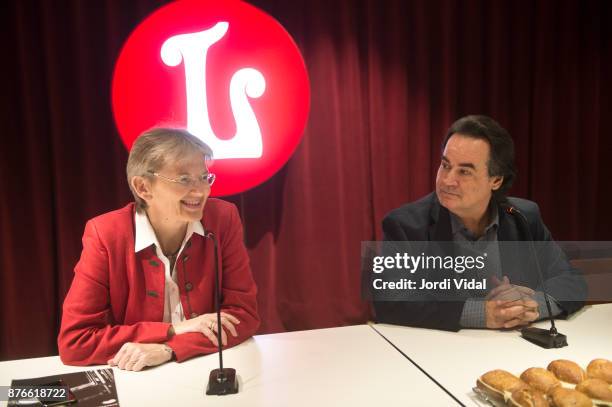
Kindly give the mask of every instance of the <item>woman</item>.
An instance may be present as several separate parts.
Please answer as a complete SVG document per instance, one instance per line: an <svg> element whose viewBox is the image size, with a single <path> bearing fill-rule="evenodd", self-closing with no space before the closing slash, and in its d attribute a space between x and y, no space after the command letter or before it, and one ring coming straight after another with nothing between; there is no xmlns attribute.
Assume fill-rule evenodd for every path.
<svg viewBox="0 0 612 407"><path fill-rule="evenodd" d="M136 140L129 155L127 166L127 181L136 201L123 208L94 218L87 222L83 238L83 250L75 271L73 282L65 300L58 344L61 360L68 365L107 364L123 369L136 371L174 359L180 362L197 355L211 353L217 350L217 328L214 301L214 251L210 233L218 239L218 256L221 275L222 342L224 346L233 346L252 336L259 326L256 299L256 287L251 274L247 253L243 243L242 226L235 206L226 202L208 198L215 176L207 171L207 161L213 154L208 146L185 130L158 128L144 133Z"/></svg>

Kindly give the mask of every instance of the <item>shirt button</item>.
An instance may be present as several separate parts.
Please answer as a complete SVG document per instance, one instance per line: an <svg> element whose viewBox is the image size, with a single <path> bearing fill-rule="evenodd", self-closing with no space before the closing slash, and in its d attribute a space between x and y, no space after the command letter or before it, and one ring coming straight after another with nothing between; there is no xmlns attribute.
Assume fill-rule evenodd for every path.
<svg viewBox="0 0 612 407"><path fill-rule="evenodd" d="M187 261L189 258L188 254L187 256L186 254L183 258L183 262L187 262Z"/></svg>
<svg viewBox="0 0 612 407"><path fill-rule="evenodd" d="M194 312L192 312L190 316L192 317L190 318L194 318L198 316L198 314Z"/></svg>
<svg viewBox="0 0 612 407"><path fill-rule="evenodd" d="M158 262L154 260L150 260L149 263L150 265L155 267L159 266L159 263Z"/></svg>
<svg viewBox="0 0 612 407"><path fill-rule="evenodd" d="M187 282L185 285L186 292L187 291L191 291L193 288L193 284L191 282Z"/></svg>

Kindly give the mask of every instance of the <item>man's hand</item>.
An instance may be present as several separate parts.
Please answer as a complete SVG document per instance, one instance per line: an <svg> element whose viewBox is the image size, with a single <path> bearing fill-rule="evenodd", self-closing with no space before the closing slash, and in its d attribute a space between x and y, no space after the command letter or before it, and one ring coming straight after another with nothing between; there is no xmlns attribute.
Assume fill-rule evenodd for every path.
<svg viewBox="0 0 612 407"><path fill-rule="evenodd" d="M532 299L509 301L497 300L488 300L485 305L486 315L486 326L493 329L504 328L508 329L520 326L527 325L539 317L538 308L538 303Z"/></svg>
<svg viewBox="0 0 612 407"><path fill-rule="evenodd" d="M494 277L492 279L492 283L497 286L487 295L485 308L486 314L486 326L493 329L504 328L512 328L520 326L527 325L539 317L538 304L533 298L535 292L530 288L510 284L509 280L505 275L501 281Z"/></svg>
<svg viewBox="0 0 612 407"><path fill-rule="evenodd" d="M148 366L157 366L170 360L172 356L172 351L166 344L152 344L134 343L128 342L123 345L115 356L107 362L111 366L115 366L123 370L135 371L139 371Z"/></svg>
<svg viewBox="0 0 612 407"><path fill-rule="evenodd" d="M175 334L180 334L190 332L200 332L210 340L216 346L218 346L217 333L217 320L216 313L210 313L208 314L204 314L192 319L186 320L172 325ZM225 312L221 312L221 324L223 328L221 329L222 339L222 343L225 347L227 344L227 337L226 330L230 332L234 338L238 336L235 326L241 322L235 317Z"/></svg>
<svg viewBox="0 0 612 407"><path fill-rule="evenodd" d="M494 276L492 276L491 281L495 288L490 291L486 297L487 300L499 300L510 301L528 299L534 299L535 291L527 287L510 284L509 280L505 275L501 281Z"/></svg>

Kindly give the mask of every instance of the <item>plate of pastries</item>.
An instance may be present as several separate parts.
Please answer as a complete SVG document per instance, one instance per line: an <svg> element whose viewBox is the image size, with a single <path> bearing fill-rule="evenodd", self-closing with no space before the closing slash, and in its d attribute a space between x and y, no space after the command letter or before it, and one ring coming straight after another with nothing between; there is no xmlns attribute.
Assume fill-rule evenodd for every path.
<svg viewBox="0 0 612 407"><path fill-rule="evenodd" d="M573 361L562 359L551 361L546 368L538 367L530 367L517 376L507 371L499 369L488 371L478 378L474 392L483 400L494 406L505 407L580 407L601 406L612 407L612 361L605 359L593 359L585 369Z"/></svg>

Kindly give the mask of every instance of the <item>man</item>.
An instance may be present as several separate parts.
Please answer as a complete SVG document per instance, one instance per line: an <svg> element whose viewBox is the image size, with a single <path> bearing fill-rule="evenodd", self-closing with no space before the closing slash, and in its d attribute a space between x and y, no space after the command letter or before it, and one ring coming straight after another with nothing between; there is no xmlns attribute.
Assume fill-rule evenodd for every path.
<svg viewBox="0 0 612 407"><path fill-rule="evenodd" d="M453 301L438 301L434 298L422 301L374 301L378 322L427 327L456 331L462 328L511 328L523 326L548 315L536 270L517 265L517 258L533 252L522 251L519 256L499 241L523 241L550 242L543 257L551 264L542 264L546 290L555 316L565 316L581 308L586 294L586 286L579 272L571 268L556 245L540 216L538 206L533 202L516 198L506 198L506 193L515 178L513 141L508 132L492 119L485 116L467 116L455 122L448 131L444 141L440 167L437 172L435 193L391 211L383 220L384 241L449 241L455 244L484 244L490 256L487 262L491 269L488 278L490 290L486 296L463 298L459 296Z"/></svg>

